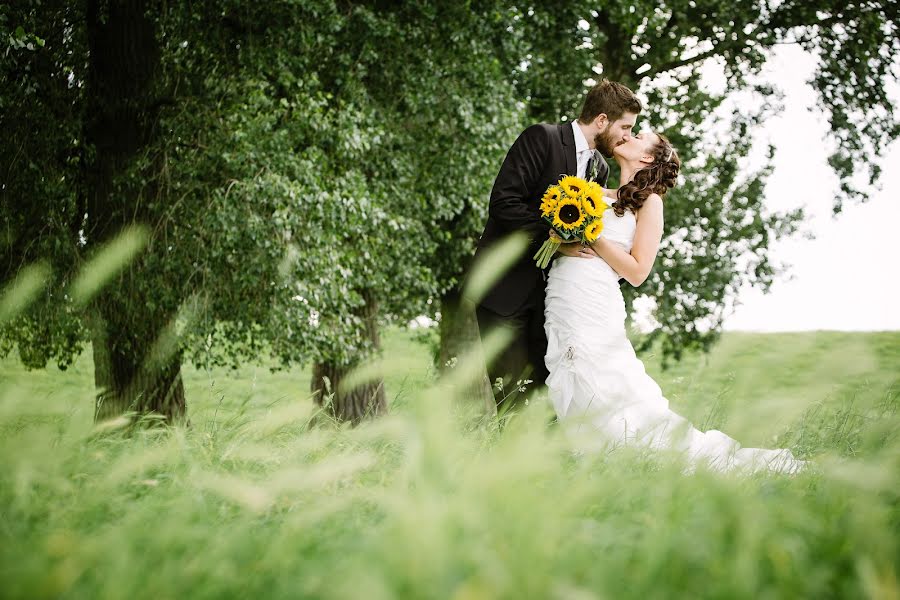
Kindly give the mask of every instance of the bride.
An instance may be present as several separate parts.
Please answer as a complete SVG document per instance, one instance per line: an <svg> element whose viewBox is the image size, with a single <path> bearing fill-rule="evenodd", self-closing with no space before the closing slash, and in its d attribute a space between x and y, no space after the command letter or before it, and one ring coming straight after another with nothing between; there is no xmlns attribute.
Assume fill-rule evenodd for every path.
<svg viewBox="0 0 900 600"><path fill-rule="evenodd" d="M647 278L655 259L663 231L663 196L675 185L680 167L679 157L665 136L655 133L640 133L615 148L613 155L621 169L621 188L605 192L615 200L603 216L603 233L591 247L573 252L571 248L555 259L547 280L545 312L548 347L545 359L549 374L546 384L559 421L575 432L586 433L600 445L630 444L656 449L681 451L692 465L703 464L715 470L731 470L793 472L801 470L806 462L797 460L789 450L745 448L718 430L702 432L671 410L657 383L647 374L625 334L626 311L619 285L620 277L637 287Z"/></svg>

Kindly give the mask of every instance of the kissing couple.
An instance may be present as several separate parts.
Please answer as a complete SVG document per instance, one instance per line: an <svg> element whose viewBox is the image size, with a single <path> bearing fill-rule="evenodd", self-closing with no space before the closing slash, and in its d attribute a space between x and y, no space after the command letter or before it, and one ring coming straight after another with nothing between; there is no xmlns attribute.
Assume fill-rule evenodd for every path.
<svg viewBox="0 0 900 600"><path fill-rule="evenodd" d="M534 124L523 131L509 149L491 191L488 218L476 250L474 263L489 249L510 235L522 231L530 241L529 250L500 276L475 307L481 338L495 329L507 329L513 341L486 365L490 382L498 382L497 407L506 412L524 397L517 392L524 381L531 381L529 392L545 385L560 424L583 444L599 448L624 444L680 452L692 466L700 464L715 470L798 472L807 465L786 449L743 448L738 442L718 430L702 432L671 410L657 383L646 373L625 332L626 309L619 281L638 287L650 274L662 239L666 194L677 185L681 164L677 151L662 132L632 133L643 105L631 90L618 82L603 80L588 91L578 120L556 124ZM602 214L603 231L593 243L561 243L548 269L540 269L531 256L548 238L563 241L542 217L540 205L548 190L567 174L601 184L609 206ZM614 190L606 188L610 169L604 158L613 158L620 168L620 186Z"/></svg>

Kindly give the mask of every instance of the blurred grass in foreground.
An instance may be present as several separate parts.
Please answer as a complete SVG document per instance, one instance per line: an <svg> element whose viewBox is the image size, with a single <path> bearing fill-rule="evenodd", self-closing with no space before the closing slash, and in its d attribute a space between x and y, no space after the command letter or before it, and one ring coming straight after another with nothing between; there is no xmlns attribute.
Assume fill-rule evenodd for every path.
<svg viewBox="0 0 900 600"><path fill-rule="evenodd" d="M703 472L686 477L669 457L624 450L575 459L557 427L547 427L548 406L535 402L498 436L495 428L426 390L434 382L427 351L403 331L385 335L385 360L404 360L405 369L392 369L386 383L393 414L360 427L310 426L309 375L306 371L270 373L267 368L248 366L236 372L184 370L192 429L142 432L133 437L92 433L93 371L87 354L65 373L53 368L28 374L11 357L0 363L0 573L3 597L155 598L159 597L478 598L866 597L895 599L900 593L900 437L900 333L727 334L709 357L693 356L661 374L652 355L643 357L675 408L703 429L718 427L749 446L786 445L820 465L822 471L794 478L721 476Z"/></svg>

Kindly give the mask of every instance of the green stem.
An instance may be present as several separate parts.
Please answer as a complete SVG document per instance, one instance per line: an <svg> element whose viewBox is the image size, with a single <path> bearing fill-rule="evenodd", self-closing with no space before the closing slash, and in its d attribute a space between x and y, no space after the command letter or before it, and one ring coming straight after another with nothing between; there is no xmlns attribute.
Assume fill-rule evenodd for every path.
<svg viewBox="0 0 900 600"><path fill-rule="evenodd" d="M559 247L559 244L548 239L540 248L533 258L534 258L538 267L542 269L546 268L555 253Z"/></svg>

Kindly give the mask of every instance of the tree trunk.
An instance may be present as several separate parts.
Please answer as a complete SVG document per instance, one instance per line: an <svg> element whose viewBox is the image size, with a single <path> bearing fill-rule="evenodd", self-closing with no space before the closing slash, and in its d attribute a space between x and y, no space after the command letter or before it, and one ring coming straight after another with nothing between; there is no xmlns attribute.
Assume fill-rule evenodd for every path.
<svg viewBox="0 0 900 600"><path fill-rule="evenodd" d="M184 388L180 370L182 357L180 350L167 354L160 354L157 348L159 332L165 330L161 323L145 322L141 324L123 323L118 318L124 316L127 321L129 312L110 302L105 307L104 313L115 312L115 316L108 316L92 319L92 329L95 381L97 393L95 407L95 421L101 421L121 415L127 412L135 412L141 415L153 414L161 416L170 424L185 421L186 407Z"/></svg>
<svg viewBox="0 0 900 600"><path fill-rule="evenodd" d="M442 372L448 371L453 360L473 352L481 354L480 336L474 310L461 303L461 293L454 288L441 298L441 317L439 329L440 341L438 356L438 369ZM464 398L469 400L475 405L481 405L490 414L496 414L496 404L486 371L476 380L468 383L461 393Z"/></svg>
<svg viewBox="0 0 900 600"><path fill-rule="evenodd" d="M94 421L99 422L117 416L113 411L113 404L106 402L108 391L114 389L112 371L111 358L108 345L108 338L105 324L100 316L99 311L93 310L88 316L88 324L91 334L91 344L93 357L95 388L95 402Z"/></svg>
<svg viewBox="0 0 900 600"><path fill-rule="evenodd" d="M95 422L103 421L130 412L135 412L142 416L151 415L158 415L170 424L186 422L186 403L183 383L180 370L181 361L179 356L153 369L146 369L136 364L129 355L117 354L110 357L107 369L113 376L111 388L98 388L95 407Z"/></svg>
<svg viewBox="0 0 900 600"><path fill-rule="evenodd" d="M357 424L366 418L386 413L387 408L383 380L379 380L356 387L348 392L339 389L343 379L355 365L344 366L329 362L318 362L313 365L313 379L311 389L317 404L325 408L331 416L340 421L347 421ZM326 385L325 378L329 381Z"/></svg>
<svg viewBox="0 0 900 600"><path fill-rule="evenodd" d="M159 3L148 0L122 0L115 2L87 0L85 13L90 57L87 70L85 142L93 150L83 172L87 194L87 226L84 232L90 246L97 247L111 239L129 224L154 221L151 206L159 196L160 155L153 150L158 131L160 51L155 22L160 10ZM95 297L90 317L93 342L96 394L95 420L103 420L129 411L160 414L171 422L185 417L184 389L180 373L181 353L177 346L161 356L156 344L180 301L175 293L163 299L155 297L151 307L146 301L147 295L162 290L166 284L152 281L153 273L143 268L140 258Z"/></svg>
<svg viewBox="0 0 900 600"><path fill-rule="evenodd" d="M313 367L311 390L317 404L326 408L331 416L340 421L348 421L357 424L365 418L379 415L388 411L383 379L378 379L347 391L340 388L344 378L362 359L349 364L340 364L328 361L316 362ZM361 315L366 325L366 335L377 352L381 347L377 324L378 305L371 293L364 293L365 303Z"/></svg>

